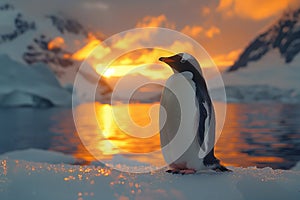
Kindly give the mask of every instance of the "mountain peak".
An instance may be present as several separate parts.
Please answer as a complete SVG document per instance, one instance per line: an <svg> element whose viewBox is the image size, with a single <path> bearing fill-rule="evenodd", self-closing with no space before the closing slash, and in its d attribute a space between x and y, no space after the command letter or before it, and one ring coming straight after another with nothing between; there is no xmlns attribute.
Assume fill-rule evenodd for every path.
<svg viewBox="0 0 300 200"><path fill-rule="evenodd" d="M34 68L34 64L41 63L48 67L54 72L55 76L63 86L72 84L78 72L81 62L81 61L73 58L72 55L88 43L90 38L90 34L98 38L97 34L90 33L84 26L77 21L66 16L62 13L44 13L40 16L36 17L13 4L0 2L0 32L0 55L7 55L21 66L30 66L28 69ZM98 82L98 74L91 68L91 72L88 74L81 74L83 81L86 86L90 86L92 84L99 84L98 93L100 100L105 99L107 94L111 92L109 85L105 81L101 79ZM6 68L5 64L1 63L1 68ZM0 56L0 59L5 59Z"/></svg>
<svg viewBox="0 0 300 200"><path fill-rule="evenodd" d="M86 36L88 35L88 33L81 24L77 21L73 19L64 18L64 17L56 15L49 15L45 17L49 18L52 22L52 24L56 27L59 32L63 34L66 32L67 32L75 34L80 34L80 33Z"/></svg>
<svg viewBox="0 0 300 200"><path fill-rule="evenodd" d="M260 60L263 57L269 52L273 50L278 49L280 53L280 56L284 59L285 63L290 63L300 51L300 8L293 11L289 10L284 13L281 18L265 31L255 38L245 49L241 54L236 62L230 67L229 67L228 71L234 71L247 66L251 62Z"/></svg>
<svg viewBox="0 0 300 200"><path fill-rule="evenodd" d="M88 39L88 31L77 21L64 16L63 14L58 14L46 13L41 17L37 18L10 3L0 3L0 16L2 20L0 22L0 54L7 54L13 59L19 62L30 65L41 62L47 64L59 78L63 74L65 73L67 67L70 68L74 67L77 61L71 59L70 55L82 47ZM54 48L49 48L49 43L57 38L60 38L63 44ZM82 44L75 46L74 41L82 41Z"/></svg>
<svg viewBox="0 0 300 200"><path fill-rule="evenodd" d="M0 11L7 10L14 10L15 9L13 5L8 3L3 3L5 4L0 5Z"/></svg>

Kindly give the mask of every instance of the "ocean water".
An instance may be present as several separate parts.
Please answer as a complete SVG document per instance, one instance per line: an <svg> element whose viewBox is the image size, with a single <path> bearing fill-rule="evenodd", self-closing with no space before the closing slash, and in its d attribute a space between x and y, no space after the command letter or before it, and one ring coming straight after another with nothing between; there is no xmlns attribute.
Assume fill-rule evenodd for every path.
<svg viewBox="0 0 300 200"><path fill-rule="evenodd" d="M57 151L73 155L87 164L99 158L108 160L119 154L132 153L136 155L158 151L160 147L158 129L158 104L143 104L117 105L97 104L86 104L79 106L76 110L76 128L74 122L71 108L61 108L35 109L26 107L22 108L0 108L0 153L23 149L34 148ZM300 159L300 104L261 103L243 104L227 104L227 112L225 124L220 137L216 145L216 154L223 164L230 166L244 166L271 167L275 169L291 169ZM150 157L144 156L136 157L136 159L148 162L160 162L163 157L159 154ZM136 130L135 125L141 128ZM118 121L114 121L117 115ZM134 133L132 136L127 133Z"/></svg>

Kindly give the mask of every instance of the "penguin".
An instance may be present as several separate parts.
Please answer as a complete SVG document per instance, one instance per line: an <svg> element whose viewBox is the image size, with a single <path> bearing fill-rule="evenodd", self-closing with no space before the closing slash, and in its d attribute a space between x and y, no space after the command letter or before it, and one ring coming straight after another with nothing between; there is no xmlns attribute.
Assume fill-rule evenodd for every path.
<svg viewBox="0 0 300 200"><path fill-rule="evenodd" d="M193 174L205 170L213 170L219 172L231 171L224 166L220 164L220 160L216 158L214 154L215 134L215 116L214 107L207 88L206 82L203 76L201 68L197 60L191 55L187 53L179 53L169 57L160 57L159 60L171 67L174 73L166 82L160 101L160 112L159 116L160 132L160 139L163 156L169 167L168 173L179 174Z"/></svg>

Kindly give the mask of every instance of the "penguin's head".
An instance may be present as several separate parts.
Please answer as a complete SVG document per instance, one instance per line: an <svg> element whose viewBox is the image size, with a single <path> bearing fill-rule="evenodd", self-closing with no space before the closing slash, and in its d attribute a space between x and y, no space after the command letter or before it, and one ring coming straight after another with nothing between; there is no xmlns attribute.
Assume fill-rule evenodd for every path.
<svg viewBox="0 0 300 200"><path fill-rule="evenodd" d="M172 68L175 73L180 73L185 71L189 71L193 73L194 74L197 70L202 76L202 72L199 64L195 58L191 55L187 53L178 53L178 54L168 57L160 57L159 60L167 64Z"/></svg>

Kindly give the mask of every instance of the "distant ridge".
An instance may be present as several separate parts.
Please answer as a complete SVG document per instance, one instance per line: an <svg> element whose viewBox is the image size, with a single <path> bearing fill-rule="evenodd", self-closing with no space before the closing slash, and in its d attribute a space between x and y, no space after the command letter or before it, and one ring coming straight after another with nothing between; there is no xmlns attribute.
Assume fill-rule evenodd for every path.
<svg viewBox="0 0 300 200"><path fill-rule="evenodd" d="M63 87L66 86L71 91L74 80L77 75L81 76L85 86L82 96L84 96L86 91L93 85L98 84L96 95L98 101L108 101L110 97L111 89L107 82L103 79L98 80L99 76L91 66L89 71L85 73L81 71L77 73L82 62L83 61L74 59L72 55L87 44L92 34L94 39L103 40L103 35L89 30L78 21L70 18L61 13L43 13L39 18L25 11L11 3L6 3L0 2L0 55L2 55L0 61L0 68L8 71L5 60L6 56L23 67L27 67L29 72L36 65L42 64L50 69ZM0 94L7 95L5 88L10 88L10 85L1 85ZM31 81L28 75L28 80L24 80L25 83ZM5 78L0 73L0 79Z"/></svg>
<svg viewBox="0 0 300 200"><path fill-rule="evenodd" d="M235 71L241 68L247 67L248 63L253 61L257 61L264 57L267 53L276 49L280 52L280 56L284 59L285 63L291 63L300 51L300 8L294 10L290 10L286 11L278 21L269 28L254 39L245 49L241 54L237 60L233 65L229 67L227 71L230 72Z"/></svg>

